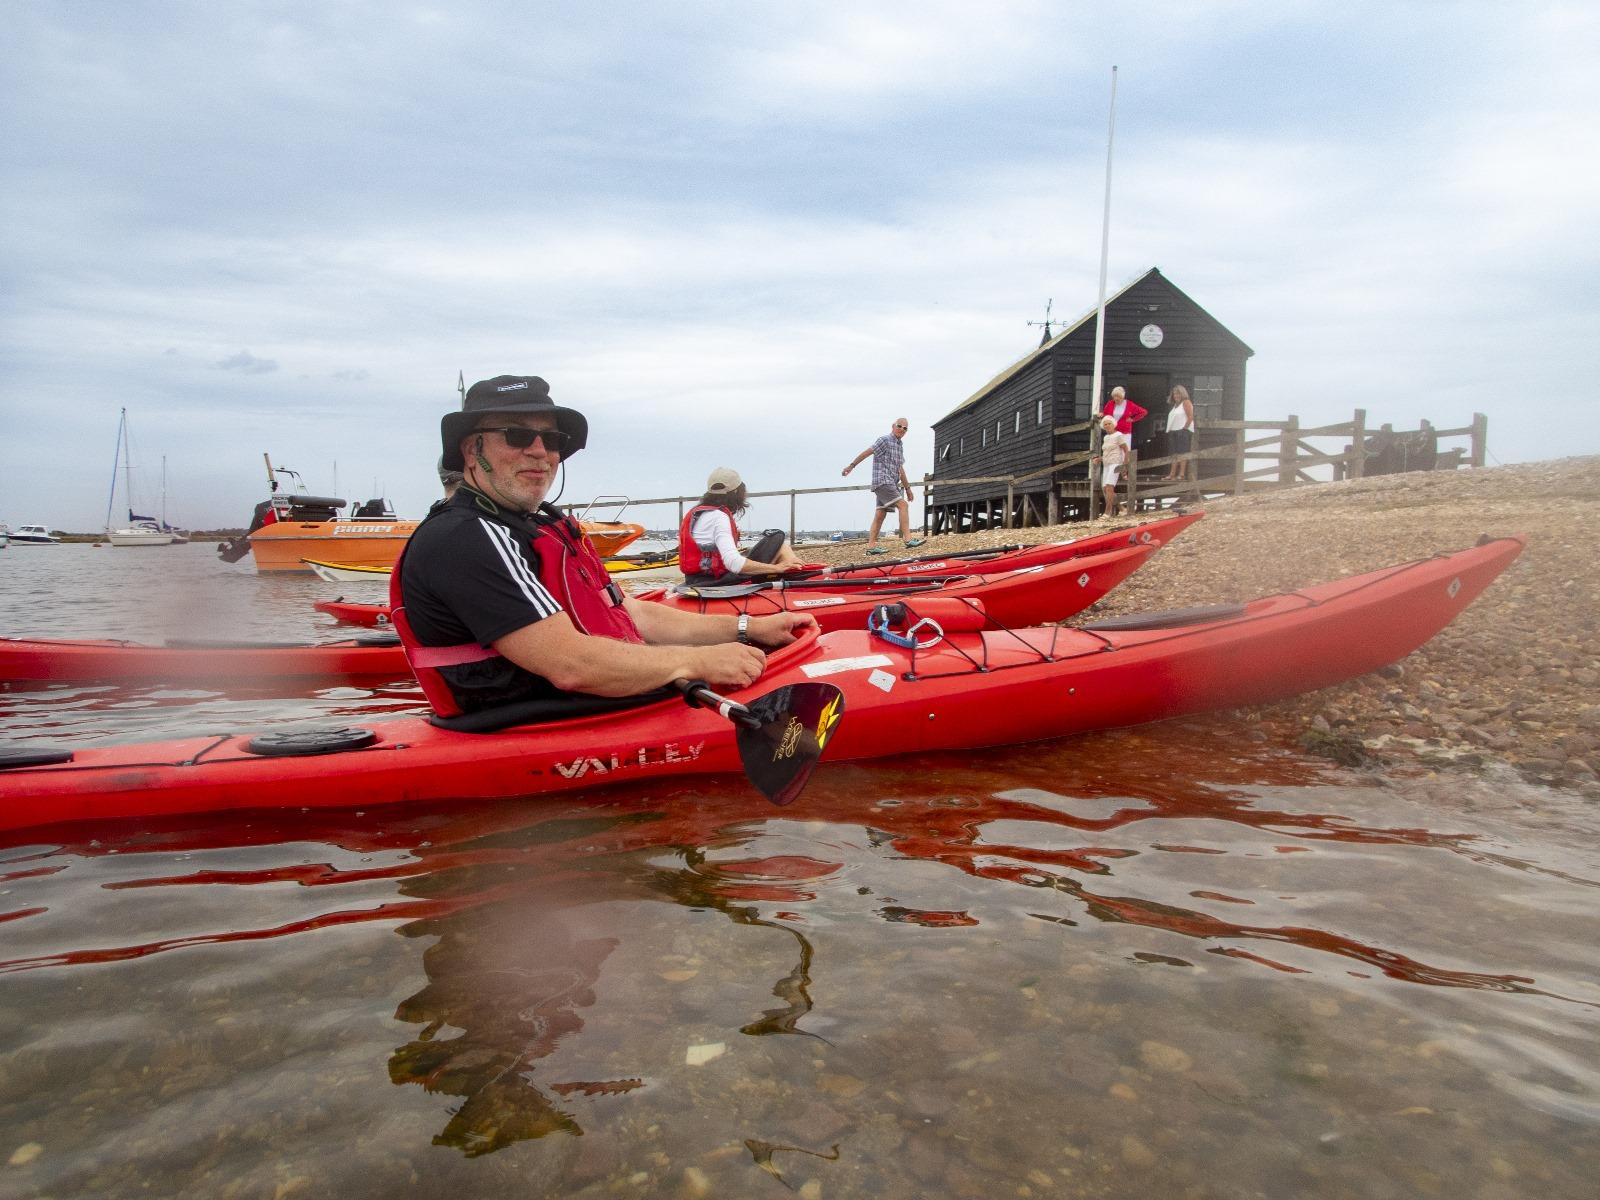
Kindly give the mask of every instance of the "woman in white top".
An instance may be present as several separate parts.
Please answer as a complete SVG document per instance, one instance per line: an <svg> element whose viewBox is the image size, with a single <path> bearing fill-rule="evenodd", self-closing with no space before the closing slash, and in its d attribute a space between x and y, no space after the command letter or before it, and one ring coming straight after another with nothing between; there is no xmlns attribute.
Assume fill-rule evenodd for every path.
<svg viewBox="0 0 1600 1200"><path fill-rule="evenodd" d="M1103 434L1099 452L1091 461L1102 463L1102 483L1105 506L1103 516L1118 516L1119 508L1116 496L1116 487L1127 461L1130 445L1128 435L1118 430L1116 418L1108 413L1101 420Z"/></svg>
<svg viewBox="0 0 1600 1200"><path fill-rule="evenodd" d="M684 519L679 537L680 565L689 584L723 584L747 579L781 575L801 565L781 530L768 528L746 554L738 549L739 534L735 519L748 509L747 490L739 474L730 468L716 468L708 477L706 493Z"/></svg>
<svg viewBox="0 0 1600 1200"><path fill-rule="evenodd" d="M1193 408L1189 393L1185 387L1179 385L1172 388L1169 397L1170 409L1166 425L1167 439L1167 454L1172 455L1188 455L1192 448L1192 434L1195 428ZM1188 479L1191 464L1189 460L1171 463L1163 481L1175 481Z"/></svg>

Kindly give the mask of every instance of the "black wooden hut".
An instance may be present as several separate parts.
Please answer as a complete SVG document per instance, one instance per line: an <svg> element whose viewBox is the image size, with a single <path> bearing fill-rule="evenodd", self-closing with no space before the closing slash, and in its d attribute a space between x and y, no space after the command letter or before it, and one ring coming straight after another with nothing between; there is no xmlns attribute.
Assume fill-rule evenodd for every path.
<svg viewBox="0 0 1600 1200"><path fill-rule="evenodd" d="M1011 520L1015 525L1038 523L1057 510L1064 519L1087 516L1087 469L1081 466L1050 474L1045 470L1062 456L1088 449L1089 432L1056 433L1057 428L1085 422L1091 416L1096 313L1094 309L1000 373L935 424L935 464L931 480L1037 475L1011 485ZM1150 414L1134 426L1134 444L1144 458L1164 454L1168 393L1180 383L1192 394L1202 447L1233 441L1231 431L1206 432L1207 421L1244 419L1246 362L1254 351L1154 268L1107 298L1102 392L1120 386ZM1008 486L1003 482L932 488L927 513L932 530L953 530L1002 523Z"/></svg>

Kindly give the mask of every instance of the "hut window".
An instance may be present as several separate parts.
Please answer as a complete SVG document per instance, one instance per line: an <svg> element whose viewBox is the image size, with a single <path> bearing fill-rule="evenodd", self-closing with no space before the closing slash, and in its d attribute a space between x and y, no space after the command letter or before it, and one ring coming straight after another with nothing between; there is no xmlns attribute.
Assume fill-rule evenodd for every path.
<svg viewBox="0 0 1600 1200"><path fill-rule="evenodd" d="M985 425L981 431L981 443L982 447L987 447L988 437L987 426Z"/></svg>
<svg viewBox="0 0 1600 1200"><path fill-rule="evenodd" d="M1016 411L1014 418L1014 433L1020 433L1021 411L1020 409Z"/></svg>
<svg viewBox="0 0 1600 1200"><path fill-rule="evenodd" d="M939 455L940 462L948 461L951 455L951 445L946 442Z"/></svg>
<svg viewBox="0 0 1600 1200"><path fill-rule="evenodd" d="M999 419L996 424L996 431L995 435L997 444L999 441L1001 436L1003 424L1003 419Z"/></svg>
<svg viewBox="0 0 1600 1200"><path fill-rule="evenodd" d="M1075 378L1074 399L1074 415L1075 419L1087 420L1093 413L1093 375L1079 375Z"/></svg>
<svg viewBox="0 0 1600 1200"><path fill-rule="evenodd" d="M958 442L958 447L957 452L958 456L964 454L965 444L964 437L961 437Z"/></svg>
<svg viewBox="0 0 1600 1200"><path fill-rule="evenodd" d="M1036 423L1042 425L1045 420L1045 401L1041 399L1037 401L1037 412Z"/></svg>
<svg viewBox="0 0 1600 1200"><path fill-rule="evenodd" d="M1223 418L1222 404L1223 398L1223 377L1219 375L1196 375L1191 397L1197 422L1219 421Z"/></svg>

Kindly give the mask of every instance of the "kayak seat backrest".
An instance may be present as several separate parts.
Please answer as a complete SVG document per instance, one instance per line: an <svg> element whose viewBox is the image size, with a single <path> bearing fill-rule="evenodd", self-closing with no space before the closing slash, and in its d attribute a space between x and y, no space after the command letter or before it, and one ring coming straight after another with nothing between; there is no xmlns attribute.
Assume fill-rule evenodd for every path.
<svg viewBox="0 0 1600 1200"><path fill-rule="evenodd" d="M1173 628L1234 618L1245 614L1246 606L1242 604L1226 604L1224 605L1198 606L1108 618L1081 626L1083 630L1106 632Z"/></svg>
<svg viewBox="0 0 1600 1200"><path fill-rule="evenodd" d="M415 655L420 646L410 626L403 606L391 605L390 619L400 641L407 660L422 689L425 698L435 713L446 718L453 718L462 712L448 684L437 670L419 666ZM398 579L398 569L394 575Z"/></svg>
<svg viewBox="0 0 1600 1200"><path fill-rule="evenodd" d="M644 707L678 695L677 689L658 689L652 692L626 697L602 697L576 693L567 697L532 700L466 714L430 717L428 722L438 728L465 733L492 733L516 726L533 725Z"/></svg>

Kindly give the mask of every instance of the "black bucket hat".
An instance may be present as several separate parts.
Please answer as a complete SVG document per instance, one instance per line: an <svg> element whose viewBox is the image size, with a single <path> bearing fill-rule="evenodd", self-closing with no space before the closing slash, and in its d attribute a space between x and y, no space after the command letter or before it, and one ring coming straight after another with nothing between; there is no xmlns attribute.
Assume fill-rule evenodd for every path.
<svg viewBox="0 0 1600 1200"><path fill-rule="evenodd" d="M481 416L491 413L552 413L555 417L558 430L567 435L568 442L563 458L569 458L586 445L588 424L584 415L576 410L555 405L550 398L549 386L543 378L504 375L475 383L465 393L462 410L446 414L441 421L442 456L440 462L441 470L464 471L465 466L459 443L476 425Z"/></svg>

